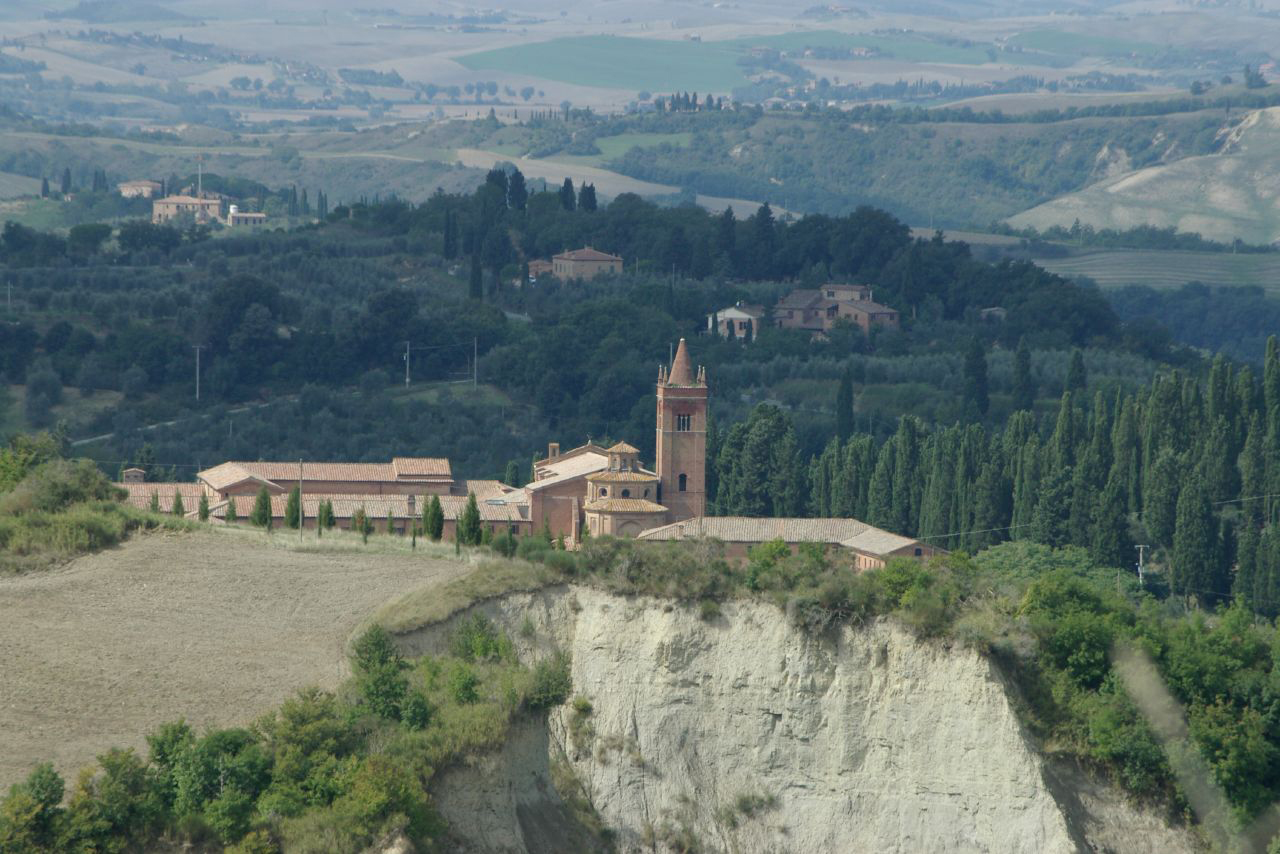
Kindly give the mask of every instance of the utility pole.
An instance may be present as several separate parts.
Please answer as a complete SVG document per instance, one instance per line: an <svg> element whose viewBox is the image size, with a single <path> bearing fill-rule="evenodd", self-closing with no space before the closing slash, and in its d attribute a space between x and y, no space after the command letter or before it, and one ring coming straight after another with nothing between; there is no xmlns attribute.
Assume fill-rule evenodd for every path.
<svg viewBox="0 0 1280 854"><path fill-rule="evenodd" d="M478 388L478 337L473 337L473 390Z"/></svg>
<svg viewBox="0 0 1280 854"><path fill-rule="evenodd" d="M1139 557L1137 565L1140 587L1143 586L1144 580L1144 561L1145 549L1150 548L1150 545L1140 544L1135 546L1139 552Z"/></svg>
<svg viewBox="0 0 1280 854"><path fill-rule="evenodd" d="M200 400L200 354L203 345L193 345L196 354L195 373L195 398L197 402Z"/></svg>
<svg viewBox="0 0 1280 854"><path fill-rule="evenodd" d="M303 501L303 462L300 458L299 463L298 484L299 492L298 513L299 543L303 541L304 524L305 516Z"/></svg>
<svg viewBox="0 0 1280 854"><path fill-rule="evenodd" d="M410 368L411 346L411 342L405 341L405 348L404 360L405 364L405 384L406 390L410 385Z"/></svg>

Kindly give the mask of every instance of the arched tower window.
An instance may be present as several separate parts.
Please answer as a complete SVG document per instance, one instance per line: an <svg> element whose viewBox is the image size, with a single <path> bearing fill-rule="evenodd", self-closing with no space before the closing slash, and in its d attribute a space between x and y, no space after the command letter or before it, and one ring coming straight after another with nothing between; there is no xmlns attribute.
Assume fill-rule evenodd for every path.
<svg viewBox="0 0 1280 854"><path fill-rule="evenodd" d="M678 492L685 492L687 489L687 474L681 473L678 478Z"/></svg>

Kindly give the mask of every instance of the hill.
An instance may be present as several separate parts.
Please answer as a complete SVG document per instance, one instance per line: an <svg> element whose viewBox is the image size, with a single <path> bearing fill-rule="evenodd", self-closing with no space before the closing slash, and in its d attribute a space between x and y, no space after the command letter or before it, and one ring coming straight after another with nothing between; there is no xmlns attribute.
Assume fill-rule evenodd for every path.
<svg viewBox="0 0 1280 854"><path fill-rule="evenodd" d="M1280 169L1275 156L1280 146L1280 107L1253 111L1233 129L1222 133L1219 151L1128 171L1035 207L1008 219L1017 228L1034 227L1042 230L1055 225L1070 226L1075 221L1097 228L1128 229L1143 224L1201 233L1204 237L1227 242L1238 239L1251 243L1270 243L1280 239L1280 215L1274 203L1280 192Z"/></svg>

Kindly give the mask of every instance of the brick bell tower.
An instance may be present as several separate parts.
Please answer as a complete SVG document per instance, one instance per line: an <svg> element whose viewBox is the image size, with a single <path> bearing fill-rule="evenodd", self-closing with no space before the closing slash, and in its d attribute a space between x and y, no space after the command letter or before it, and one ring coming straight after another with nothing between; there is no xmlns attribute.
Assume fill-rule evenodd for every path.
<svg viewBox="0 0 1280 854"><path fill-rule="evenodd" d="M656 468L659 479L658 501L668 508L668 523L706 515L705 467L708 393L704 368L694 371L683 337L679 343L670 369L660 368L657 386Z"/></svg>

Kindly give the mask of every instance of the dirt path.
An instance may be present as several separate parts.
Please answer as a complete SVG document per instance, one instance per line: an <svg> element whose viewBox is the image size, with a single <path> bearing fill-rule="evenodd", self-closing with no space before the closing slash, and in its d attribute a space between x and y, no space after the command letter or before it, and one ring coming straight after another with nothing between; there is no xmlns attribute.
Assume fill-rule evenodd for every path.
<svg viewBox="0 0 1280 854"><path fill-rule="evenodd" d="M77 770L111 746L145 747L144 735L158 724L182 717L198 728L247 722L307 684L334 686L345 673L343 646L356 626L386 600L436 579L444 581L467 571L464 564L402 552L364 551L311 553L264 545L257 534L207 531L199 534L143 536L111 551L79 559L61 571L0 579L0 792L25 775L33 764L50 759L71 783Z"/></svg>

